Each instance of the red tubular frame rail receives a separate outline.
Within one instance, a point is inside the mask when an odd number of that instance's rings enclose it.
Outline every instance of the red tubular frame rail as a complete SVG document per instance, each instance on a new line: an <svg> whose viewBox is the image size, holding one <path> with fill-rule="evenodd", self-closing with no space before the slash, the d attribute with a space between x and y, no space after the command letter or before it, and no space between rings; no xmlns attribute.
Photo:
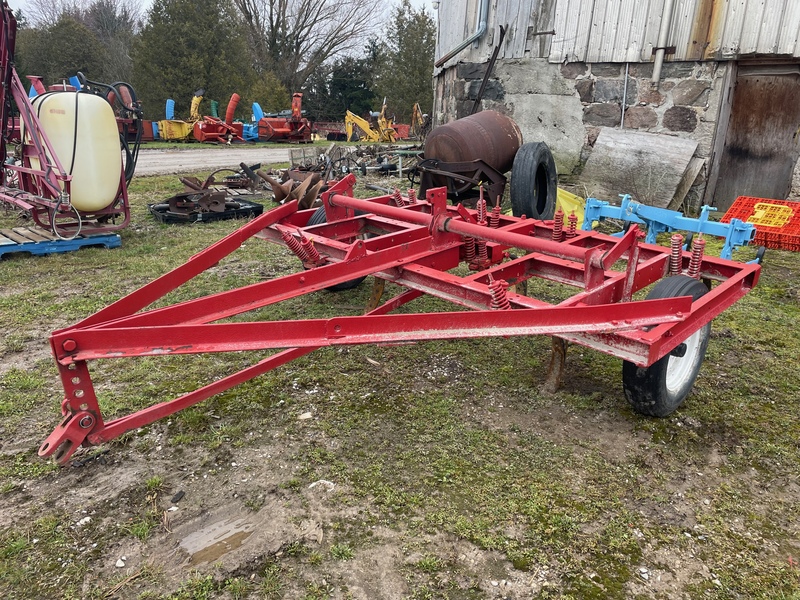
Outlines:
<svg viewBox="0 0 800 600"><path fill-rule="evenodd" d="M265 213L193 257L184 264L71 327L54 332L50 341L65 392L62 408L63 419L38 451L65 464L80 445L97 445L172 414L324 346L500 336L549 335L587 346L645 367L662 358L748 292L757 282L761 266L704 256L700 265L700 278L713 284L709 293L694 301L687 297L635 301L632 295L669 274L670 248L641 243L635 227L620 238L582 230L564 241L553 240L553 222L501 215L495 228L486 224L477 211L447 204L445 188L430 189L424 201L403 198L404 206L397 206L397 194L362 200L351 197L356 178L349 174L322 196L326 218L323 224L307 226L314 209L298 211L296 200ZM275 349L275 353L249 367L181 396L105 423L91 380L87 361L116 358L256 350ZM149 305L229 255L253 237L293 247L305 267L296 273L168 306L146 310ZM218 321L368 275L403 286L399 294L362 315L292 321L222 322ZM517 286L534 277L576 289L575 295L555 304L514 292ZM390 313L425 294L452 302L463 310L437 313ZM471 265L468 276L453 271L465 260ZM692 253L683 251L679 259L685 271ZM476 255L469 248L476 243L483 250ZM311 239L314 252L304 250Z"/></svg>

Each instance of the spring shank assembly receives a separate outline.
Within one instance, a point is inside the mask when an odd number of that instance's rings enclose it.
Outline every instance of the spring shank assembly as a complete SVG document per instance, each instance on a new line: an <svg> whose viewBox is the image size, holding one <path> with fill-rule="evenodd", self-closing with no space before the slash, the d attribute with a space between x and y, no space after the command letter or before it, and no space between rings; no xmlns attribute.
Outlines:
<svg viewBox="0 0 800 600"><path fill-rule="evenodd" d="M548 335L593 348L642 366L650 366L747 293L757 283L760 267L696 253L697 277L716 283L708 294L693 302L689 296L652 300L633 300L635 294L669 274L674 249L639 242L636 226L619 238L574 228L574 237L554 242L554 222L491 214L495 226L489 226L485 202L477 211L447 204L445 188L428 189L425 199L402 198L399 204L395 193L366 200L351 197L356 178L350 174L322 195L326 223L307 226L314 210L299 211L295 200L265 213L193 257L189 261L75 325L52 333L51 345L65 391L61 423L40 447L40 454L65 463L80 445L96 445L165 417L324 346L501 336ZM242 370L189 393L106 422L94 392L88 362L113 358L269 350L276 352ZM288 246L298 257L298 272L170 306L147 309L152 303L227 257L252 237ZM283 321L242 321L229 318L367 276L399 285L403 291L363 315ZM533 277L574 289L574 295L556 304L512 291ZM425 294L452 302L459 310L435 313L394 312ZM689 252L682 251L681 262L689 264Z"/></svg>

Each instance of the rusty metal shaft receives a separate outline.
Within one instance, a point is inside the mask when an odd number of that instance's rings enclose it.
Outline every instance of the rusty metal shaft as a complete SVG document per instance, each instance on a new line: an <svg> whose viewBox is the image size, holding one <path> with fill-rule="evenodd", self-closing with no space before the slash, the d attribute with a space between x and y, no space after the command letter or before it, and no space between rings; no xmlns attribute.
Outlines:
<svg viewBox="0 0 800 600"><path fill-rule="evenodd" d="M404 208L399 208L341 195L332 195L329 200L332 206L342 207L425 226L430 229L435 227L438 231L456 233L463 236L493 242L534 252L539 252L556 257L584 262L591 249L569 244L565 244L508 231L465 222L459 218L446 215L434 216L430 214Z"/></svg>

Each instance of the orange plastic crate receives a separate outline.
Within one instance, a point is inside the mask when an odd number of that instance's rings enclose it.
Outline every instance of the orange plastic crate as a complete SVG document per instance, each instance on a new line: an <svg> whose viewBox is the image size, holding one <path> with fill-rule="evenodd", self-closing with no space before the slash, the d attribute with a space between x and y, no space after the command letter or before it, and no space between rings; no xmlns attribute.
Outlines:
<svg viewBox="0 0 800 600"><path fill-rule="evenodd" d="M769 248L796 251L800 251L800 202L794 201L739 196L722 218L722 222L729 222L734 218L753 224L756 228L756 234L753 244Z"/></svg>

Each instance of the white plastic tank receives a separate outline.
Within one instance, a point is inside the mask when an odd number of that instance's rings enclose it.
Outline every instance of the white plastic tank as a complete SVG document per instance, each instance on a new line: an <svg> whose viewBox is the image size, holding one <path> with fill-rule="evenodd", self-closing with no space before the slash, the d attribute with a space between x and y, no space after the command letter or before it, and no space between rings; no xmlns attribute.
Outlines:
<svg viewBox="0 0 800 600"><path fill-rule="evenodd" d="M119 134L113 109L106 100L93 94L67 91L45 93L33 99L32 104L44 131L66 173L72 176L70 201L76 209L86 212L98 211L110 205L117 197L121 180L122 162ZM30 137L22 136L29 143Z"/></svg>

